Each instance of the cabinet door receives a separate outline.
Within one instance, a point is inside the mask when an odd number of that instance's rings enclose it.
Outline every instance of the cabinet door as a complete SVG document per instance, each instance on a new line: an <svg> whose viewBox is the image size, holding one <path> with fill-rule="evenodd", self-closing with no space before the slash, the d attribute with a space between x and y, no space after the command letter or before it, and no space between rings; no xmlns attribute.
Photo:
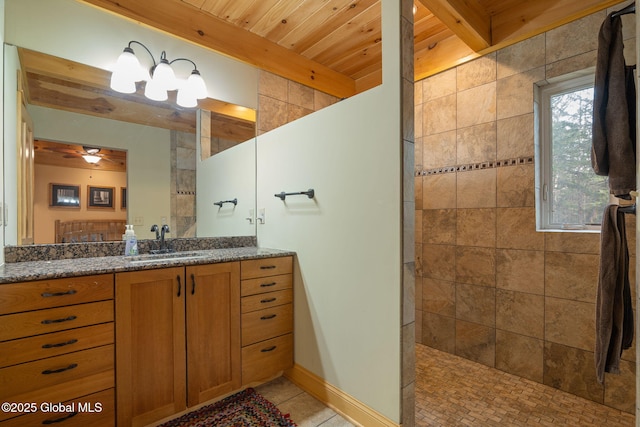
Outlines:
<svg viewBox="0 0 640 427"><path fill-rule="evenodd" d="M117 417L119 426L142 426L184 410L186 406L185 318L185 294L184 267L170 268L120 273L116 274L116 351Z"/></svg>
<svg viewBox="0 0 640 427"><path fill-rule="evenodd" d="M240 283L239 276L240 270L238 262L192 266L186 268L187 282L187 340L188 406L192 406L237 389L241 386L240 308Z"/></svg>

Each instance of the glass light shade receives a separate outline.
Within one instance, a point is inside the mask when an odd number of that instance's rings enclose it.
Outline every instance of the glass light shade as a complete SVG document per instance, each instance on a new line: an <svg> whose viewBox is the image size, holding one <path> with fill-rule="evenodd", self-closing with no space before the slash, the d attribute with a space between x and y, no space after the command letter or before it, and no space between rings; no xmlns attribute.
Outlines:
<svg viewBox="0 0 640 427"><path fill-rule="evenodd" d="M84 160L88 163L94 164L98 163L101 159L99 156L91 155L83 155Z"/></svg>
<svg viewBox="0 0 640 427"><path fill-rule="evenodd" d="M136 86L135 81L130 79L128 76L118 73L114 71L111 76L110 84L110 88L118 92L127 94L136 92Z"/></svg>
<svg viewBox="0 0 640 427"><path fill-rule="evenodd" d="M117 60L111 77L111 88L117 91L125 93L130 93L135 92L135 82L144 80L149 75L141 66L131 47L126 47Z"/></svg>
<svg viewBox="0 0 640 427"><path fill-rule="evenodd" d="M173 70L166 60L161 60L158 64L153 71L152 80L159 85L159 86L166 91L173 90L177 90L177 80L175 74Z"/></svg>
<svg viewBox="0 0 640 427"><path fill-rule="evenodd" d="M206 85L198 70L194 69L188 78L186 82L186 87L195 98L200 99L205 99L208 95Z"/></svg>
<svg viewBox="0 0 640 427"><path fill-rule="evenodd" d="M162 87L154 80L156 79L152 79L146 82L144 95L148 98L155 101L165 101L168 99L167 90Z"/></svg>
<svg viewBox="0 0 640 427"><path fill-rule="evenodd" d="M179 106L187 108L193 108L198 106L197 98L185 87L179 89L177 95L176 101Z"/></svg>

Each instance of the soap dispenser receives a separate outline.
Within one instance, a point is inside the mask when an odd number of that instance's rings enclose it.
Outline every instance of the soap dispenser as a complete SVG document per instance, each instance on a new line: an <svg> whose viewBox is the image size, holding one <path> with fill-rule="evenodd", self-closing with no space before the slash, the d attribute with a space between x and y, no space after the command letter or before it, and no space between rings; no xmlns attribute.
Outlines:
<svg viewBox="0 0 640 427"><path fill-rule="evenodd" d="M126 225L125 234L125 256L133 256L138 255L137 241L133 227L133 225Z"/></svg>

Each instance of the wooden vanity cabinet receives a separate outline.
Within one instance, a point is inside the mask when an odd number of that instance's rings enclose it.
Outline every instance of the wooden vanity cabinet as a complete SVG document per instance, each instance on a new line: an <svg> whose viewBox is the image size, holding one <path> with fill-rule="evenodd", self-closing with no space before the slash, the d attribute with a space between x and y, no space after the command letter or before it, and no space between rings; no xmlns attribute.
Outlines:
<svg viewBox="0 0 640 427"><path fill-rule="evenodd" d="M242 384L246 385L275 376L280 372L293 366L293 322L292 256L241 261L242 355Z"/></svg>
<svg viewBox="0 0 640 427"><path fill-rule="evenodd" d="M0 402L35 403L24 416L8 411L0 412L0 425L5 426L19 426L49 424L58 424L66 426L89 426L112 425L115 420L114 391L114 280L112 274L106 274L0 285ZM74 405L67 411L47 411L46 403L67 402Z"/></svg>
<svg viewBox="0 0 640 427"><path fill-rule="evenodd" d="M224 263L118 273L116 277L116 341L118 426L143 426L234 390L240 387L240 329L239 262Z"/></svg>
<svg viewBox="0 0 640 427"><path fill-rule="evenodd" d="M241 386L240 317L240 290L239 281L240 263L228 263L191 266L186 269L187 279L186 312L188 384L187 396L189 408L235 390Z"/></svg>
<svg viewBox="0 0 640 427"><path fill-rule="evenodd" d="M116 341L117 425L122 426L142 426L184 410L186 406L185 299L184 267L159 269L120 273L116 273Z"/></svg>

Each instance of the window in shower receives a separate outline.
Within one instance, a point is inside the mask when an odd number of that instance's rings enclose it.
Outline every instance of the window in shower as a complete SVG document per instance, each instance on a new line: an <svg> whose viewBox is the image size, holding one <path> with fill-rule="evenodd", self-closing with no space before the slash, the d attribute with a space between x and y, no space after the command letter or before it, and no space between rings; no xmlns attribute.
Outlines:
<svg viewBox="0 0 640 427"><path fill-rule="evenodd" d="M594 75L592 74L538 87L536 102L538 115L539 131L536 140L537 150L536 163L537 161L536 197L538 228L542 230L599 230L604 209L609 202L609 191L606 177L595 175L591 165L591 147Z"/></svg>

